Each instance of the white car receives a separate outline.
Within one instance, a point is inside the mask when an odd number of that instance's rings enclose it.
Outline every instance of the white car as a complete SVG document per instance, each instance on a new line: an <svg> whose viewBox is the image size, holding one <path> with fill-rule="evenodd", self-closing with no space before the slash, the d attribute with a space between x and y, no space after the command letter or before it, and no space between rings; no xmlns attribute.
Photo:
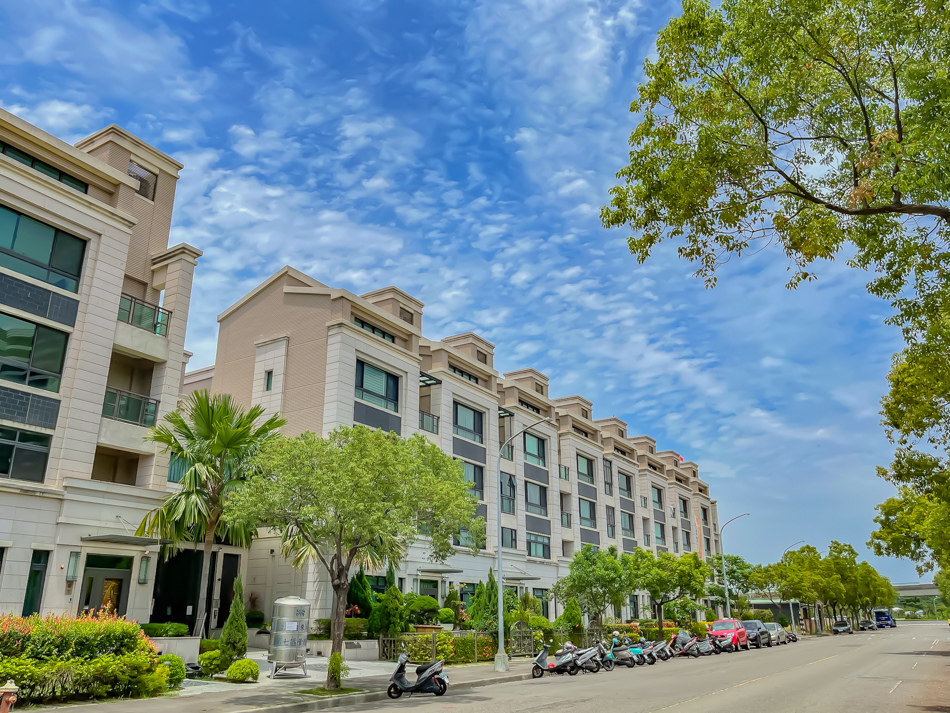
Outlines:
<svg viewBox="0 0 950 713"><path fill-rule="evenodd" d="M769 630L773 641L779 645L786 644L788 643L787 634L786 630L778 624L773 622L767 622L763 625Z"/></svg>

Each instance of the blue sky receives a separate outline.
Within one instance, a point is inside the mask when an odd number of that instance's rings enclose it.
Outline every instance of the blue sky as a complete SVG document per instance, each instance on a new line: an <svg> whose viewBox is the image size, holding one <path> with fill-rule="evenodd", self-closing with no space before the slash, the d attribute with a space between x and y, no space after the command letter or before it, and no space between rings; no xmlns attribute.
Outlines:
<svg viewBox="0 0 950 713"><path fill-rule="evenodd" d="M151 3L32 0L28 3L0 0L0 105L71 142L114 121L187 164L180 180L172 238L203 249L187 338L196 368L213 362L217 313L285 263L357 294L393 283L426 302L424 332L433 339L472 329L495 343L499 370L534 366L552 377L552 396L580 393L593 401L595 418L616 415L699 464L718 501L721 521L744 511L753 513L726 530L726 547L756 561L773 561L797 539L823 547L834 537L862 548L872 528L873 506L891 493L873 472L890 458L876 412L898 333L882 324L888 307L865 293L866 276L838 262L818 266L819 281L787 292L787 265L780 252L768 250L725 266L717 289L706 290L669 248L641 267L627 252L624 231L604 231L597 215L626 153L626 138L636 119L627 111L658 30L679 5L669 2L571 0L386 2L382 0L244 2L160 0ZM908 562L870 560L897 582L917 580Z"/></svg>

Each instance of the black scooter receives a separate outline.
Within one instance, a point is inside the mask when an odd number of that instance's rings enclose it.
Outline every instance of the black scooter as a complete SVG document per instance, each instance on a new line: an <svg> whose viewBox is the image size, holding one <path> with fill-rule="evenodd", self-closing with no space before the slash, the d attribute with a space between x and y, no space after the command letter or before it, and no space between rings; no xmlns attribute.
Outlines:
<svg viewBox="0 0 950 713"><path fill-rule="evenodd" d="M443 672L444 660L421 665L416 668L417 680L411 683L406 677L406 667L409 657L404 653L399 655L397 667L391 678L391 683L386 692L391 699L398 699L404 693L432 693L437 696L442 696L447 691L448 683L448 676Z"/></svg>

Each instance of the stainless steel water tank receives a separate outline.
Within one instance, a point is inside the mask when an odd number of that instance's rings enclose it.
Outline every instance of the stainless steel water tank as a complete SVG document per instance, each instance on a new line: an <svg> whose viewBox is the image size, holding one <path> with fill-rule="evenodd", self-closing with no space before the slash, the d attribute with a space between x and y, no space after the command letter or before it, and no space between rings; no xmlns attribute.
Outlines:
<svg viewBox="0 0 950 713"><path fill-rule="evenodd" d="M306 676L306 651L309 628L311 604L306 600L298 597L290 596L278 599L274 602L268 658L271 668L271 678L284 669L301 666Z"/></svg>

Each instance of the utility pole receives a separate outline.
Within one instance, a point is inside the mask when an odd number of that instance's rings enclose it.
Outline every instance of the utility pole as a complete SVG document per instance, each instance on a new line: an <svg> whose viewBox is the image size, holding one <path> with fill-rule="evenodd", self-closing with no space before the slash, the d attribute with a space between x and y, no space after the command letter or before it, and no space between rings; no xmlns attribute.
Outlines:
<svg viewBox="0 0 950 713"><path fill-rule="evenodd" d="M719 531L720 537L720 549L722 569L726 598L727 618L731 618L731 606L728 581L725 564L724 553L724 540L722 534L726 526L732 522L742 517L750 515L749 513L744 513L731 519L721 526Z"/></svg>

